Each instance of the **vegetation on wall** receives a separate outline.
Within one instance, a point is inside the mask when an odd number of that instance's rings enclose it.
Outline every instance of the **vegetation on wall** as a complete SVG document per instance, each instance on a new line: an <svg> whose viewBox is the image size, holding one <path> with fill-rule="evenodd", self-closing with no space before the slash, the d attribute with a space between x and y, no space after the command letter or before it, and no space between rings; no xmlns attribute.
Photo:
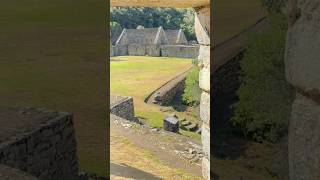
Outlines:
<svg viewBox="0 0 320 180"><path fill-rule="evenodd" d="M283 10L282 9L285 5L287 1L288 0L261 0L262 4L262 6L266 8L268 12L273 13L279 13Z"/></svg>
<svg viewBox="0 0 320 180"><path fill-rule="evenodd" d="M242 75L242 83L237 93L239 97L239 101L235 106L235 115L232 119L232 122L243 130L244 135L258 141L267 140L275 143L283 134L287 133L287 127L294 93L291 86L287 83L285 78L284 57L285 44L287 25L285 15L278 13L272 13L268 18L270 25L267 30L262 33L264 34L253 34L250 36L247 51L241 63Z"/></svg>
<svg viewBox="0 0 320 180"><path fill-rule="evenodd" d="M119 23L117 22L110 22L110 26L111 40L114 44L117 39L117 37L119 37L123 29Z"/></svg>
<svg viewBox="0 0 320 180"><path fill-rule="evenodd" d="M183 103L190 106L194 106L199 105L200 101L201 90L199 86L199 68L196 66L194 66L194 67L189 73L186 78L185 83L185 88L182 97Z"/></svg>
<svg viewBox="0 0 320 180"><path fill-rule="evenodd" d="M139 25L149 28L163 26L164 29L183 29L184 32L188 40L196 40L194 29L194 13L193 9L186 9L164 8L117 8L115 7L110 9L110 22L116 22L120 24L122 28L135 29Z"/></svg>

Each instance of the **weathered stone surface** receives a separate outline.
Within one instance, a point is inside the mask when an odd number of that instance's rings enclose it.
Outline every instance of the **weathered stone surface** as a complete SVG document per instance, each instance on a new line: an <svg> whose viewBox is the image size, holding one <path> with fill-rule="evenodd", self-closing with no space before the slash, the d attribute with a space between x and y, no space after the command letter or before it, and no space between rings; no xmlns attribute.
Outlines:
<svg viewBox="0 0 320 180"><path fill-rule="evenodd" d="M75 139L72 119L72 115L68 113L64 113L49 111L43 109L27 108L8 108L0 110L0 122L8 122L2 124L1 128L2 138L0 141L0 163L1 163L14 168L20 169L40 179L44 179L48 180L53 179L76 179L78 172L78 164L76 154L76 143Z"/></svg>
<svg viewBox="0 0 320 180"><path fill-rule="evenodd" d="M318 97L320 102L320 60L319 62L320 53L319 49L320 45L320 6L318 0L312 0L308 1L302 0L298 0L297 8L300 9L301 16L295 22L288 30L286 46L286 56L285 60L286 66L286 76L289 82L299 89L309 94L314 97Z"/></svg>
<svg viewBox="0 0 320 180"><path fill-rule="evenodd" d="M199 76L199 85L201 89L207 92L210 92L210 66L206 66L208 67L202 67L204 68L200 69Z"/></svg>
<svg viewBox="0 0 320 180"><path fill-rule="evenodd" d="M210 125L210 94L205 92L202 92L201 96L200 107L200 117L203 122L209 125Z"/></svg>
<svg viewBox="0 0 320 180"><path fill-rule="evenodd" d="M206 179L210 179L210 160L205 157L203 157L202 160L202 170L203 178Z"/></svg>
<svg viewBox="0 0 320 180"><path fill-rule="evenodd" d="M163 122L163 129L167 131L178 133L179 131L179 120L176 118L172 116L169 116L165 118Z"/></svg>
<svg viewBox="0 0 320 180"><path fill-rule="evenodd" d="M110 113L111 113L120 117L131 121L135 121L137 120L134 116L134 106L133 99L132 97L116 96L111 96L110 99Z"/></svg>
<svg viewBox="0 0 320 180"><path fill-rule="evenodd" d="M199 57L198 55L199 65L200 67L207 66L211 65L210 64L210 46L207 46L201 45L199 49Z"/></svg>
<svg viewBox="0 0 320 180"><path fill-rule="evenodd" d="M293 180L316 179L320 179L320 149L319 151L320 143L320 105L313 101L303 96L298 94L294 102L292 110L292 117L289 126L289 169L290 179Z"/></svg>
<svg viewBox="0 0 320 180"><path fill-rule="evenodd" d="M289 29L287 35L285 59L286 73L287 80L296 88L298 93L293 105L292 112L292 116L289 125L289 175L291 180L310 179L320 179L320 174L319 170L320 166L320 132L319 134L320 125L320 60L319 62L320 53L319 49L320 45L320 2L317 0L290 0L288 5L289 9Z"/></svg>
<svg viewBox="0 0 320 180"><path fill-rule="evenodd" d="M195 16L195 31L197 38L199 44L204 45L210 45L210 6L209 6L198 9L196 9Z"/></svg>
<svg viewBox="0 0 320 180"><path fill-rule="evenodd" d="M202 125L202 131L201 135L203 150L204 156L206 156L209 160L210 158L210 126L204 123Z"/></svg>
<svg viewBox="0 0 320 180"><path fill-rule="evenodd" d="M166 57L173 57L188 58L192 58L194 59L198 57L199 55L199 46L179 45L162 45L160 51L161 49L161 56Z"/></svg>
<svg viewBox="0 0 320 180"><path fill-rule="evenodd" d="M37 180L39 179L35 177L20 170L16 169L0 164L0 179L3 180Z"/></svg>

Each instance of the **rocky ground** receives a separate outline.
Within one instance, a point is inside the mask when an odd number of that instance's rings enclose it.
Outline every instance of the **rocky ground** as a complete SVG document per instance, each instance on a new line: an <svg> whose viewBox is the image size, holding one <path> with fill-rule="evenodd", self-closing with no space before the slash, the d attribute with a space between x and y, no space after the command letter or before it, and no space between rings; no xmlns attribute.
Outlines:
<svg viewBox="0 0 320 180"><path fill-rule="evenodd" d="M161 129L151 128L145 125L136 124L113 115L111 115L110 126L111 124L111 154L111 179L164 179L175 177L178 179L183 179L187 178L192 179L201 179L201 164L202 152L200 142L178 134L165 131Z"/></svg>

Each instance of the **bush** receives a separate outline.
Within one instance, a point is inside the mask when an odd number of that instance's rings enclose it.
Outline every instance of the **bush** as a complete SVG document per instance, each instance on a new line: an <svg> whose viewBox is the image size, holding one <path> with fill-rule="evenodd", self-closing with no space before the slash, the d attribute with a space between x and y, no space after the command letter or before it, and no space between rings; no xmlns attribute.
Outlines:
<svg viewBox="0 0 320 180"><path fill-rule="evenodd" d="M199 105L200 101L201 90L199 86L199 68L196 66L194 66L194 67L188 74L185 81L185 87L184 92L182 96L183 103L190 106L194 106Z"/></svg>
<svg viewBox="0 0 320 180"><path fill-rule="evenodd" d="M237 93L239 97L239 101L235 106L235 114L232 120L233 124L243 129L244 135L258 141L265 140L275 142L284 134L287 133L288 120L290 116L291 109L294 93L292 88L287 82L285 78L284 61L284 56L286 33L287 28L285 16L281 14L274 14L267 18L269 19L270 25L267 30L260 35L252 34L249 39L248 48L241 63L242 77L242 83Z"/></svg>

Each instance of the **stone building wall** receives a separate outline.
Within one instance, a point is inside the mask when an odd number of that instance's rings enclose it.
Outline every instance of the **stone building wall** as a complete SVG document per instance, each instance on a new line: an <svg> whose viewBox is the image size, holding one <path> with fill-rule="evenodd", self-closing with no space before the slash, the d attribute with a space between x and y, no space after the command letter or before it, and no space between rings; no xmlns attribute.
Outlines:
<svg viewBox="0 0 320 180"><path fill-rule="evenodd" d="M0 112L1 126L2 124L1 131L2 132L0 142L0 163L26 172L40 179L51 180L72 180L78 178L78 164L76 154L76 143L73 125L72 115L68 113L54 112L41 109L30 109L26 110L20 109L8 109L8 110Z"/></svg>
<svg viewBox="0 0 320 180"><path fill-rule="evenodd" d="M113 47L114 56L124 56L128 55L128 45L117 45Z"/></svg>
<svg viewBox="0 0 320 180"><path fill-rule="evenodd" d="M136 121L136 119L134 116L134 109L133 98L131 97L113 96L112 98L111 96L110 109L110 113L111 113L122 118L132 121Z"/></svg>
<svg viewBox="0 0 320 180"><path fill-rule="evenodd" d="M296 98L293 104L291 119L289 123L289 175L291 180L310 179L320 179L320 131L320 53L319 49L320 45L320 11L319 0L289 0L288 9L289 7L289 29L287 33L286 50L285 58L286 74L287 79L296 89Z"/></svg>
<svg viewBox="0 0 320 180"><path fill-rule="evenodd" d="M210 117L210 58L210 5L198 8L195 8L196 12L195 13L195 30L198 41L200 45L199 54L199 65L200 69L199 78L199 85L202 90L201 98L200 103L200 117L202 121L202 131L201 136L204 156L202 160L202 172L204 179L210 179Z"/></svg>
<svg viewBox="0 0 320 180"><path fill-rule="evenodd" d="M128 55L131 56L145 56L146 54L146 47L145 45L133 44L129 44L128 47Z"/></svg>
<svg viewBox="0 0 320 180"><path fill-rule="evenodd" d="M195 46L177 45L162 45L161 48L161 56L166 57L173 57L188 58L192 58L194 59L198 57L199 53L199 46Z"/></svg>
<svg viewBox="0 0 320 180"><path fill-rule="evenodd" d="M199 53L199 46L174 45L145 45L135 44L132 44L128 45L117 45L113 47L113 54L110 55L119 56L127 56L125 55L134 56L138 56L165 57L171 57L188 58L192 58L194 59L198 57Z"/></svg>

